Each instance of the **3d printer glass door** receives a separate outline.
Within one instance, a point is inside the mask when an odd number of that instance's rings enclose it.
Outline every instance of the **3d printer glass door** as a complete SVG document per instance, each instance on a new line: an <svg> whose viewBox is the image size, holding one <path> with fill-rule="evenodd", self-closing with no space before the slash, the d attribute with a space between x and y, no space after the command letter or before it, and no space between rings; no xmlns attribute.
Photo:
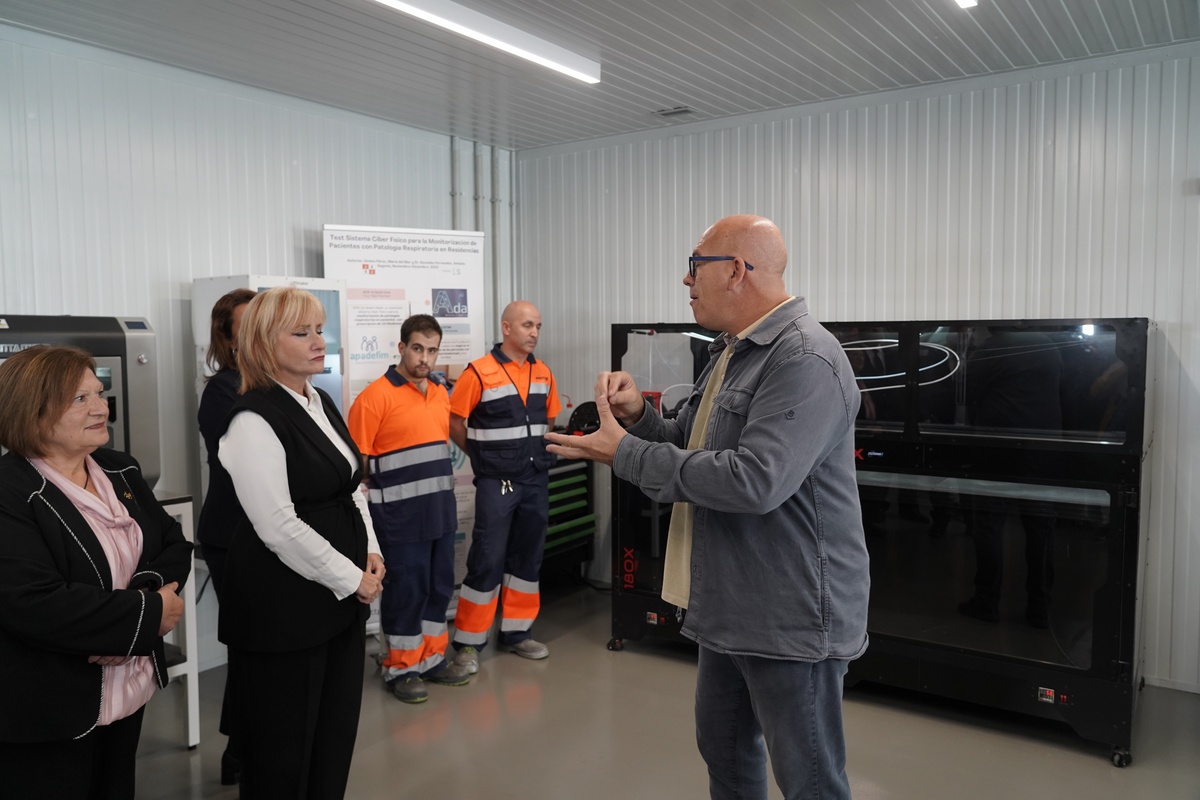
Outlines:
<svg viewBox="0 0 1200 800"><path fill-rule="evenodd" d="M870 632L1087 670L1094 657L1092 640L1096 617L1119 588L1110 568L1120 550L1120 527L1113 522L1109 490L860 471L858 479L871 564L872 586L869 620Z"/></svg>

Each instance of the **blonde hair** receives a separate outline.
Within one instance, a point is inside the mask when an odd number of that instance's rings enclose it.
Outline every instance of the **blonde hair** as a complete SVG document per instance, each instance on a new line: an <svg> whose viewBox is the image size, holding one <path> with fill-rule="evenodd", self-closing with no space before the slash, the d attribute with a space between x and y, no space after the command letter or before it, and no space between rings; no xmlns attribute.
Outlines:
<svg viewBox="0 0 1200 800"><path fill-rule="evenodd" d="M309 322L323 325L326 316L323 306L317 298L309 292L293 287L277 287L258 294L249 303L241 321L238 339L237 362L241 377L241 393L270 388L274 383L279 368L274 345L279 333Z"/></svg>
<svg viewBox="0 0 1200 800"><path fill-rule="evenodd" d="M90 354L76 347L42 345L23 350L7 358L0 366L0 396L5 399L0 405L0 445L23 457L40 457L45 455L45 440L50 431L63 415L78 389L81 376L86 372L95 373L95 361Z"/></svg>

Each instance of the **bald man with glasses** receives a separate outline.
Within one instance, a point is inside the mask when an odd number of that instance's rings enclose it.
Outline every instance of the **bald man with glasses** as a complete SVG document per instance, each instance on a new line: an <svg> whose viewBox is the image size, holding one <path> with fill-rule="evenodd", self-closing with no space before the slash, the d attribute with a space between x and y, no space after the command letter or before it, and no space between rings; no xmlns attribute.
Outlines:
<svg viewBox="0 0 1200 800"><path fill-rule="evenodd" d="M706 231L690 256L685 281L696 323L724 333L713 345L712 357L675 420L665 420L642 396L629 373L600 372L595 390L602 428L584 438L548 434L553 454L611 464L616 475L639 486L652 500L674 503L667 545L662 598L687 610L682 632L700 645L695 710L698 747L708 766L713 800L767 798L767 753L784 798L849 798L842 716L842 687L849 661L865 652L869 573L854 467L854 422L861 401L851 366L837 340L812 317L803 298L789 297L782 279L788 256L779 229L767 218L740 214L720 220Z"/></svg>

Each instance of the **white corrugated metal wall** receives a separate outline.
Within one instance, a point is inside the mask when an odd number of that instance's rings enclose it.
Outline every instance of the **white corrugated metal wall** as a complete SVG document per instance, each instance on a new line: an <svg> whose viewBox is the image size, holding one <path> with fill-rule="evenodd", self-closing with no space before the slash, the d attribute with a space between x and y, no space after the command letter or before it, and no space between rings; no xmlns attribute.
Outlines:
<svg viewBox="0 0 1200 800"><path fill-rule="evenodd" d="M609 322L689 320L680 264L705 225L723 214L749 209L781 221L792 253L789 289L807 296L822 319L1021 316L1146 315L1157 323L1154 406L1157 436L1152 454L1143 628L1149 681L1200 691L1200 534L1193 528L1200 511L1191 489L1197 466L1199 347L1189 312L1200 300L1200 57L1195 46L802 108L660 133L520 153L518 210L510 212L509 154L197 75L0 25L0 312L146 315L159 333L164 485L195 482L189 284L194 277L239 273L320 275L322 223L450 228L455 191L462 201L459 228L483 228L498 245L488 276L495 306L521 294L541 305L548 331L540 347L575 400L587 399L595 371L609 363ZM514 267L507 234L515 218L521 247ZM458 186L450 185L450 150L461 165Z"/></svg>
<svg viewBox="0 0 1200 800"><path fill-rule="evenodd" d="M683 260L708 223L728 213L755 212L779 221L791 252L788 289L806 296L819 319L1018 318L1080 316L1147 316L1156 323L1152 404L1157 431L1149 468L1142 627L1147 681L1200 692L1200 494L1193 491L1200 464L1200 349L1193 313L1200 304L1200 47L1188 45L1089 62L811 106L645 134L518 153L518 289L541 307L546 328L539 350L556 370L561 387L578 401L589 399L596 370L609 366L609 323L690 321ZM607 563L600 563L593 575L607 577Z"/></svg>
<svg viewBox="0 0 1200 800"><path fill-rule="evenodd" d="M0 26L0 299L0 314L134 315L148 317L157 334L163 463L161 486L199 491L190 296L193 278L244 273L313 276L322 275L322 226L327 223L451 229L453 197L465 198L457 218L461 230L484 230L498 246L498 263L488 255L489 281L511 280L511 209L501 201L495 234L489 200L510 201L511 154L389 123L6 26ZM451 149L458 157L458 188L451 183ZM498 160L498 182L493 186L491 159Z"/></svg>

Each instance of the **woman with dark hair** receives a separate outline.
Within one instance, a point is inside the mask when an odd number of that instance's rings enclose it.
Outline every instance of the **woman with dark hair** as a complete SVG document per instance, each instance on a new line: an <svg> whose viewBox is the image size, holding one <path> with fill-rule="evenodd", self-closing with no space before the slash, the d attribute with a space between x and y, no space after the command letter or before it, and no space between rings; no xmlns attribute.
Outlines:
<svg viewBox="0 0 1200 800"><path fill-rule="evenodd" d="M206 363L213 373L207 380L198 411L199 428L205 444L209 471L208 487L198 524L197 536L219 600L222 595L225 559L233 532L242 516L229 475L218 459L218 444L227 417L237 400L242 377L236 368L236 340L245 309L256 293L248 289L236 289L222 296L212 308L211 334Z"/></svg>
<svg viewBox="0 0 1200 800"><path fill-rule="evenodd" d="M242 757L241 797L331 800L345 796L361 704L365 655L365 626L370 602L380 594L385 569L364 496L359 492L363 460L330 396L312 386L311 377L324 371L324 309L314 295L290 286L259 293L250 303L241 322L237 354L243 392L232 412L218 450L246 516L235 533L229 550L218 637L228 646L234 723Z"/></svg>
<svg viewBox="0 0 1200 800"><path fill-rule="evenodd" d="M191 547L178 522L159 505L133 457L107 448L109 408L91 356L77 348L37 346L8 357L0 367L0 445L10 451L0 459L0 791L7 798L106 798L130 800L134 797L135 759L145 703L167 680L162 637L176 626L184 610L177 590L189 575Z"/></svg>
<svg viewBox="0 0 1200 800"><path fill-rule="evenodd" d="M244 515L239 504L229 475L218 459L218 444L229 413L238 399L241 377L236 368L236 342L245 308L257 293L248 289L236 289L225 294L214 304L211 314L210 341L205 363L213 373L207 380L199 405L198 424L206 448L209 481L197 528L197 538L219 602L222 600L225 562L233 533ZM221 758L221 783L226 786L236 783L239 763L236 740L231 737ZM227 691L220 724L220 731L230 736L232 726Z"/></svg>

